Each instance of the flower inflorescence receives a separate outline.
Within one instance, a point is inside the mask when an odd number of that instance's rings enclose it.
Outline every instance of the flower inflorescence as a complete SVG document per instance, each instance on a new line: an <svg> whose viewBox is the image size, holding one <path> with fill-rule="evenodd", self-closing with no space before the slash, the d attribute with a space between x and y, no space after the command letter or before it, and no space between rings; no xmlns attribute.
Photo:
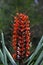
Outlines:
<svg viewBox="0 0 43 65"><path fill-rule="evenodd" d="M30 50L29 52L30 46L30 21L28 20L28 16L24 14L20 13L17 13L16 17L15 15L14 17L13 30L12 34L13 32L12 39L12 46L14 50L13 58L16 59L22 59L29 56L30 54Z"/></svg>

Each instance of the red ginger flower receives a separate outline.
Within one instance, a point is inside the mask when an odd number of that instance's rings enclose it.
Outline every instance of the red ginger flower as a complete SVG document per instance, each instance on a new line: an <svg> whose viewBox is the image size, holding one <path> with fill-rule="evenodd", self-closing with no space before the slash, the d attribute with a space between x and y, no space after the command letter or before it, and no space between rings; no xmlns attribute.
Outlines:
<svg viewBox="0 0 43 65"><path fill-rule="evenodd" d="M20 13L21 14L17 13L17 16L14 16L14 20L13 29L12 42L12 46L15 52L13 55L13 58L16 59L22 59L29 56L30 54L30 50L29 52L30 46L30 21L28 20L28 16L24 14Z"/></svg>

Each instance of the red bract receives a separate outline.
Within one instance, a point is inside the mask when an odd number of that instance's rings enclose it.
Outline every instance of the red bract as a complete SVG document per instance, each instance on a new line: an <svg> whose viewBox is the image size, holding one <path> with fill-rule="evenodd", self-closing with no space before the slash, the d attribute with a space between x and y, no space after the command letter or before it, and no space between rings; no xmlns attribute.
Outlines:
<svg viewBox="0 0 43 65"><path fill-rule="evenodd" d="M30 50L29 52L30 46L30 21L28 20L28 16L24 14L20 13L20 15L18 12L16 16L14 16L13 31L12 34L13 32L12 39L12 46L15 52L13 55L13 58L16 59L22 59L28 57L30 54Z"/></svg>

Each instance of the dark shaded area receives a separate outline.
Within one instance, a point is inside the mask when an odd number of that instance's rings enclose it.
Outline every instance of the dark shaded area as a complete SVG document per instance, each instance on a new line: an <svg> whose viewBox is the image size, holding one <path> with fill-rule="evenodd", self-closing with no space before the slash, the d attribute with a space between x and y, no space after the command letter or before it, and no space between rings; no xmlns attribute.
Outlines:
<svg viewBox="0 0 43 65"><path fill-rule="evenodd" d="M35 24L35 25L31 27L31 40L33 49L32 52L34 51L40 40L43 34L43 23L39 23L41 24Z"/></svg>

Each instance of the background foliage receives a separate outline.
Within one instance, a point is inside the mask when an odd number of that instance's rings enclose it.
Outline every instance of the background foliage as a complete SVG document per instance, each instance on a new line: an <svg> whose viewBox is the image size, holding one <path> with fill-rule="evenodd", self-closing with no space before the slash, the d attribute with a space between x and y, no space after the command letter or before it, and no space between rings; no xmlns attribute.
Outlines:
<svg viewBox="0 0 43 65"><path fill-rule="evenodd" d="M35 25L36 23L36 25L42 23L43 23L43 0L37 0L37 3L36 0L0 0L0 30L4 28L5 30L6 28L13 19L13 16L17 14L15 13L18 12L26 13L29 17L31 24L31 26ZM36 27L36 29L37 29L37 28ZM34 30L35 30L35 29L34 28ZM42 31L43 31L43 30L42 29ZM36 30L36 32L37 32L37 31ZM38 32L38 34L39 34L39 33ZM39 39L39 38L38 37L38 39Z"/></svg>
<svg viewBox="0 0 43 65"><path fill-rule="evenodd" d="M42 5L43 0L38 0L38 4L34 1L36 0L0 0L0 27L1 29L3 25L3 28L5 24L6 26L9 22L10 20L11 22L12 16L13 15L17 14L15 13L18 12L22 12L27 14L30 18L31 23L32 25L35 24L43 22L43 3Z"/></svg>

